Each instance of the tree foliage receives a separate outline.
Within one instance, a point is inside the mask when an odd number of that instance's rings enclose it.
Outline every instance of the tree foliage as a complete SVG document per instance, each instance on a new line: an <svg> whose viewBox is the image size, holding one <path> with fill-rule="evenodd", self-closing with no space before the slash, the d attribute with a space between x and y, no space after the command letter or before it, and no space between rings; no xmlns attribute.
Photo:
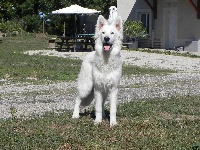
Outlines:
<svg viewBox="0 0 200 150"><path fill-rule="evenodd" d="M42 20L37 13L42 12L47 15L42 19L46 20L48 19L52 20L48 23L45 23L45 28L48 32L53 33L57 33L62 32L63 24L64 20L66 23L66 25L69 29L73 27L69 22L73 22L71 16L69 15L50 15L50 13L54 10L61 9L59 8L67 7L73 4L77 4L83 7L85 7L95 9L100 11L103 16L108 17L109 12L108 8L113 5L116 6L117 0L8 0L1 0L0 3L0 16L1 20L0 25L0 30L2 30L2 26L5 26L5 23L10 22L16 22L16 24L21 24L21 28L26 31L29 32L41 32L42 28Z"/></svg>

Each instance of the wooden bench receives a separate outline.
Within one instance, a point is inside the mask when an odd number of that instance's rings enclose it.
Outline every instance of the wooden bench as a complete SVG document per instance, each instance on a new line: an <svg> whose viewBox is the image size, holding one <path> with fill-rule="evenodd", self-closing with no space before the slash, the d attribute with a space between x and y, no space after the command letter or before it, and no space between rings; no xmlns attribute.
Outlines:
<svg viewBox="0 0 200 150"><path fill-rule="evenodd" d="M59 51L65 50L72 51L70 50L76 51L77 47L80 46L79 48L81 48L81 46L84 46L84 48L82 49L86 50L88 45L91 45L94 51L94 39L92 38L76 37L60 37L61 41L54 42L56 43L56 49Z"/></svg>
<svg viewBox="0 0 200 150"><path fill-rule="evenodd" d="M122 45L122 47L124 47L128 48L128 51L130 49L129 45L133 44L129 42L123 42Z"/></svg>
<svg viewBox="0 0 200 150"><path fill-rule="evenodd" d="M71 50L76 51L76 50L78 46L84 46L84 48L82 49L87 50L87 46L89 45L93 46L92 47L94 51L94 48L95 44L94 43L84 42L70 42L64 43L66 42L62 43L64 42L56 42L56 49L59 51L65 50L69 50L70 51Z"/></svg>

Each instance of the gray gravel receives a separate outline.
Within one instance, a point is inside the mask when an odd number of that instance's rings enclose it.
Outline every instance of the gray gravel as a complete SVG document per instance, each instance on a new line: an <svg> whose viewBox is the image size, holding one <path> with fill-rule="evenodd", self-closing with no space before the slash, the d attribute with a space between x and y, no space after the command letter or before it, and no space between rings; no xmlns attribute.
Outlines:
<svg viewBox="0 0 200 150"><path fill-rule="evenodd" d="M156 68L171 69L179 72L165 76L152 76L148 75L140 76L127 77L123 77L120 83L119 100L121 103L136 100L145 99L149 99L157 97L166 97L188 95L200 95L200 72L200 58L188 58L184 57L150 53L122 51L122 55L125 64L130 64L139 66L143 66ZM33 85L25 83L23 84L6 84L0 86L0 118L6 118L14 116L23 116L40 115L48 111L53 111L58 112L61 110L69 109L73 109L74 104L74 100L76 96L76 82L62 82L58 83L43 85ZM29 51L24 54L35 55L37 54L44 55L63 57L69 57L77 59L81 59L88 53L82 53L64 52L60 53L56 51L50 50L42 50L38 51Z"/></svg>

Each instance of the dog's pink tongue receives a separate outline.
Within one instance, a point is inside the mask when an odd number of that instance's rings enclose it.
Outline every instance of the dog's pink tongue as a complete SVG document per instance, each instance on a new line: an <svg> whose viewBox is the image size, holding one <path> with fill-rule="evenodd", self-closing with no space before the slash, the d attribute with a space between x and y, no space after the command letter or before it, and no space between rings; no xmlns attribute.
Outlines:
<svg viewBox="0 0 200 150"><path fill-rule="evenodd" d="M104 50L108 51L109 49L110 51L110 46L104 46Z"/></svg>

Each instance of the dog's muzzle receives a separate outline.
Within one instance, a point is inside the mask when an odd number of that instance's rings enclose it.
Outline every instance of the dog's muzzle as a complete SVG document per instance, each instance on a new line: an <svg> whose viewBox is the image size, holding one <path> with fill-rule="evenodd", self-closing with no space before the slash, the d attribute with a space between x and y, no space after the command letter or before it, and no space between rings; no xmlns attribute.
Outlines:
<svg viewBox="0 0 200 150"><path fill-rule="evenodd" d="M105 43L103 43L103 46L105 51L109 51L112 47L112 44L109 43L110 38L107 36L105 37L104 38Z"/></svg>

